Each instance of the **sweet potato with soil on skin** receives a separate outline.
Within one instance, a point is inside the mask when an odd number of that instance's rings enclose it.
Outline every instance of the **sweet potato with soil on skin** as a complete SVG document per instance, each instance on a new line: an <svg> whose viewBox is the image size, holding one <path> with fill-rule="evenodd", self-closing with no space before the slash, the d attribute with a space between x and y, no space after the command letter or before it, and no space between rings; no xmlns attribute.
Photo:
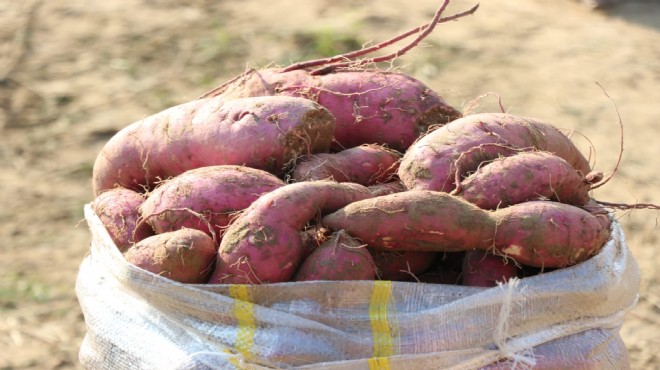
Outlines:
<svg viewBox="0 0 660 370"><path fill-rule="evenodd" d="M462 285L468 286L491 287L497 286L500 283L506 283L510 279L518 275L519 269L513 261L493 254L487 251L481 250L474 250L466 252L462 272Z"/></svg>
<svg viewBox="0 0 660 370"><path fill-rule="evenodd" d="M329 239L316 249L302 262L293 279L295 281L333 280L333 281L344 280L374 280L376 276L376 269L372 256L364 244L341 230L332 235Z"/></svg>
<svg viewBox="0 0 660 370"><path fill-rule="evenodd" d="M352 182L367 186L389 181L397 171L401 154L395 151L379 145L371 144L367 144L352 148L335 153L322 153L309 156L304 158L295 165L292 175L292 180L299 181L331 180L338 182Z"/></svg>
<svg viewBox="0 0 660 370"><path fill-rule="evenodd" d="M513 259L520 264L545 267L563 267L584 261L599 251L611 235L602 218L608 216L591 213L575 206L549 201L531 201L492 211L483 210L458 197L446 193L420 190L410 190L405 192L355 202L333 213L323 217L321 224L335 230L343 229L375 249L406 251L439 251L449 252L474 249L489 250Z"/></svg>
<svg viewBox="0 0 660 370"><path fill-rule="evenodd" d="M315 181L289 184L264 195L254 202L234 221L226 231L220 245L216 268L209 282L237 284L246 283L272 283L289 281L298 267L305 252L301 237L302 228L318 214L332 212L350 203L370 197L371 193L362 185L351 183L339 183L327 181Z"/></svg>
<svg viewBox="0 0 660 370"><path fill-rule="evenodd" d="M284 185L283 181L271 174L262 170L241 166L224 165L226 166L210 166L189 170L173 178L162 183L153 191L149 195L140 208L141 217L158 233L172 231L183 228L190 228L203 231L213 236L218 243L226 227L237 212L246 208L263 194L270 192Z"/></svg>
<svg viewBox="0 0 660 370"><path fill-rule="evenodd" d="M301 155L328 151L333 137L334 119L328 111L317 104L305 99L281 96L239 99L227 101L220 97L196 100L170 108L136 122L121 130L108 141L97 158L93 170L93 187L95 194L118 185L140 191L153 188L156 182L178 175L190 169L215 165L241 165L265 170L280 175Z"/></svg>
<svg viewBox="0 0 660 370"><path fill-rule="evenodd" d="M253 96L282 95L301 97L315 101L329 110L336 119L336 127L334 133L337 149L351 148L364 144L381 144L396 150L403 152L423 133L432 125L441 125L461 117L461 113L447 104L443 98L419 81L402 73L369 70L361 71L339 71L328 74L315 76L307 70L293 70L285 73L278 69L266 69L262 70L250 70L235 80L228 83L218 92L226 98L236 98Z"/></svg>
<svg viewBox="0 0 660 370"><path fill-rule="evenodd" d="M106 228L110 236L120 251L123 252L133 244L155 233L148 225L140 223L140 216L138 210L145 200L143 195L132 190L123 188L115 188L103 192L94 199L91 206L94 211Z"/></svg>
<svg viewBox="0 0 660 370"><path fill-rule="evenodd" d="M158 275L183 283L200 284L205 283L213 269L213 265L216 257L216 247L212 239L202 231L190 229L180 229L175 231L155 235L143 240L129 248L124 255L127 262Z"/></svg>
<svg viewBox="0 0 660 370"><path fill-rule="evenodd" d="M539 267L562 267L572 265L585 260L597 253L610 237L610 229L605 227L608 216L601 214L593 214L583 209L570 205L549 201L532 201L504 208L493 212L493 218L498 222L497 230L494 239L493 246L497 252L515 260L520 264Z"/></svg>
<svg viewBox="0 0 660 370"><path fill-rule="evenodd" d="M562 158L547 152L534 151L517 153L509 157L498 158L482 166L476 171L463 180L460 184L452 193L484 209L494 209L531 200L539 200L548 199L574 205L583 205L589 201L590 182L578 171Z"/></svg>
<svg viewBox="0 0 660 370"><path fill-rule="evenodd" d="M374 197L378 196L387 195L404 191L406 190L402 182L398 180L395 180L379 184L373 185L367 187Z"/></svg>
<svg viewBox="0 0 660 370"><path fill-rule="evenodd" d="M414 281L432 265L437 254L436 252L396 251L370 250L375 264L378 278L382 280L403 281Z"/></svg>
<svg viewBox="0 0 660 370"><path fill-rule="evenodd" d="M431 132L416 142L403 156L398 173L400 178L408 189L441 191L450 192L456 187L456 177L460 181L466 175L476 170L481 164L503 156L510 156L524 150L537 150L550 152L564 159L576 170L585 177L591 172L589 163L570 139L552 125L533 119L502 113L486 113L467 116L456 120Z"/></svg>
<svg viewBox="0 0 660 370"><path fill-rule="evenodd" d="M495 233L496 223L488 212L460 198L446 193L412 190L354 202L339 210L322 218L321 224L334 230L344 229L351 235L358 238L373 248L385 250L406 251L446 252L467 250L478 248L491 241Z"/></svg>

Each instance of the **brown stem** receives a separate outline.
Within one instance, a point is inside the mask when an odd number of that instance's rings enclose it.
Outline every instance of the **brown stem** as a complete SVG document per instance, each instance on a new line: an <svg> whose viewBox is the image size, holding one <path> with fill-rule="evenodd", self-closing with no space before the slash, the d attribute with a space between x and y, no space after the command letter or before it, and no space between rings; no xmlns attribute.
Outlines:
<svg viewBox="0 0 660 370"><path fill-rule="evenodd" d="M356 61L349 61L330 64L325 65L325 66L311 71L309 75L321 75L329 73L339 68L348 67L356 67L368 64L390 61L398 57L403 55L416 46L431 33L441 18L441 16L448 4L450 0L445 0L439 9L437 10L433 19L413 41L393 53L384 55L379 57L368 58ZM475 12L479 5L478 3L473 9ZM471 14L468 10L465 15Z"/></svg>
<svg viewBox="0 0 660 370"><path fill-rule="evenodd" d="M329 64L362 56L376 51L393 44L401 40L419 32L429 27L429 24L424 24L384 41L372 46L358 50L335 56L294 63L284 68L281 72L286 72ZM448 22L474 13L479 6L479 3L469 10L446 17L439 18L434 24ZM447 0L443 6L449 1Z"/></svg>
<svg viewBox="0 0 660 370"><path fill-rule="evenodd" d="M603 206L615 209L625 210L636 209L651 209L660 210L660 205L653 204L649 203L637 203L633 204L617 203L608 202L596 200L594 198L594 201Z"/></svg>

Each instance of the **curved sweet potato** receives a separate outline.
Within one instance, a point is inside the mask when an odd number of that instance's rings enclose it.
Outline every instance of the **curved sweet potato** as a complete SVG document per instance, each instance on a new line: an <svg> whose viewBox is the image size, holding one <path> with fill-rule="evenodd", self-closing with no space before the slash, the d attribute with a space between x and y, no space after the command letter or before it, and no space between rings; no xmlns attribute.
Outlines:
<svg viewBox="0 0 660 370"><path fill-rule="evenodd" d="M498 223L493 246L497 252L513 259L521 264L538 267L563 267L583 261L596 254L610 237L610 231L603 219L609 217L601 214L593 214L583 209L570 205L549 201L531 201L504 208L493 212L493 217Z"/></svg>
<svg viewBox="0 0 660 370"><path fill-rule="evenodd" d="M309 156L297 163L293 170L292 177L295 181L305 181L328 180L339 182L352 182L367 186L388 181L397 172L398 164L401 154L395 151L376 144L367 144L352 148L335 153L322 153Z"/></svg>
<svg viewBox="0 0 660 370"><path fill-rule="evenodd" d="M124 256L129 263L148 271L182 283L189 283L200 284L206 282L212 270L216 255L215 243L208 235L198 230L188 229L180 229L175 231L154 235L139 242L127 250Z"/></svg>
<svg viewBox="0 0 660 370"><path fill-rule="evenodd" d="M498 158L482 166L475 172L463 180L453 193L484 209L494 209L532 200L552 199L566 204L581 205L588 203L590 185L583 175L562 158L547 152L532 151L517 153L509 157Z"/></svg>
<svg viewBox="0 0 660 370"><path fill-rule="evenodd" d="M262 170L241 166L224 165L203 167L190 170L162 183L153 191L149 195L140 208L141 217L158 233L176 230L182 228L190 228L203 231L210 235L215 235L218 243L226 227L230 222L235 213L246 208L263 194L270 192L284 185L283 181L271 174Z"/></svg>
<svg viewBox="0 0 660 370"><path fill-rule="evenodd" d="M501 156L508 156L526 150L538 150L550 152L564 159L585 177L590 171L590 165L568 137L564 135L552 125L533 119L502 113L485 113L467 116L456 120L429 133L418 141L404 154L398 173L400 178L408 189L444 191L448 192L456 188L456 179L476 170L481 164Z"/></svg>
<svg viewBox="0 0 660 370"><path fill-rule="evenodd" d="M376 271L373 258L366 246L345 232L341 230L333 234L329 239L316 249L302 262L293 279L295 281L332 280L373 280L376 275Z"/></svg>
<svg viewBox="0 0 660 370"><path fill-rule="evenodd" d="M362 185L350 183L339 183L327 181L316 181L289 184L264 195L249 206L228 228L221 242L215 270L209 283L271 283L289 281L294 274L305 254L300 232L309 221L320 212L331 212L353 202L371 197L371 193Z"/></svg>
<svg viewBox="0 0 660 370"><path fill-rule="evenodd" d="M428 130L429 126L444 124L460 117L461 113L446 103L443 98L419 81L402 73L378 71L339 71L325 75L313 76L306 70L295 70L281 73L278 69L257 70L251 70L239 78L225 85L221 95L229 98L272 95L284 95L302 97L315 101L330 111L336 119L336 127L334 133L337 148L345 149L365 144L380 144L404 152L420 135Z"/></svg>
<svg viewBox="0 0 660 370"><path fill-rule="evenodd" d="M148 225L140 223L139 208L145 200L143 195L132 190L124 188L115 188L103 192L94 199L91 206L94 211L106 228L113 241L121 252L125 251L133 244L154 234L154 231L150 229Z"/></svg>
<svg viewBox="0 0 660 370"><path fill-rule="evenodd" d="M282 174L286 167L301 155L328 151L333 137L334 119L328 111L317 104L305 99L281 96L277 97L258 97L226 101L219 97L197 100L173 107L134 123L121 130L108 141L97 158L93 170L93 187L95 194L118 185L139 191L152 187L157 181L178 175L190 169L214 165L242 165L265 170L275 174Z"/></svg>

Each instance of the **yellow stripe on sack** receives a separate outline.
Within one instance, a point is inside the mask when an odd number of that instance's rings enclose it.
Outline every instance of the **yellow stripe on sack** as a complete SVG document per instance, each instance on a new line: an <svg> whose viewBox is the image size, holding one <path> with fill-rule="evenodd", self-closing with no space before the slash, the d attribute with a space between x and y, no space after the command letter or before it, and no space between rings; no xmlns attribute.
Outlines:
<svg viewBox="0 0 660 370"><path fill-rule="evenodd" d="M251 360L256 328L254 316L254 305L251 301L251 295L246 285L232 285L229 289L230 296L234 299L234 314L238 322L238 329L235 343L236 349L246 360Z"/></svg>
<svg viewBox="0 0 660 370"><path fill-rule="evenodd" d="M393 355L393 343L391 330L389 325L387 308L391 297L392 281L375 281L369 307L369 315L373 336L373 357L369 361L370 370L390 370L389 361L387 357Z"/></svg>
<svg viewBox="0 0 660 370"><path fill-rule="evenodd" d="M370 370L390 370L390 366L389 361L387 357L377 357L373 358L370 358L368 361Z"/></svg>

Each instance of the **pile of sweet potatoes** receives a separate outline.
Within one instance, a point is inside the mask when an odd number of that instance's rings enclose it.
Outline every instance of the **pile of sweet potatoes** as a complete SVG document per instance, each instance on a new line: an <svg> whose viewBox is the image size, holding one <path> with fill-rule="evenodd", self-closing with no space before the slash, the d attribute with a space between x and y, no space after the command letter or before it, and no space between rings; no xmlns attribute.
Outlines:
<svg viewBox="0 0 660 370"><path fill-rule="evenodd" d="M349 280L382 279L413 282L491 286L514 277L524 277L579 263L595 255L610 237L610 217L605 209L589 197L589 190L602 179L568 137L548 122L502 113L463 115L423 82L403 73L363 67L365 59L345 61L364 52L266 70L250 70L198 99L168 109L127 126L110 139L96 159L93 170L94 210L129 263L181 283L251 284L317 280ZM459 16L441 17L446 1L430 24L412 31L427 34L436 24ZM366 59L374 63L385 59Z"/></svg>

